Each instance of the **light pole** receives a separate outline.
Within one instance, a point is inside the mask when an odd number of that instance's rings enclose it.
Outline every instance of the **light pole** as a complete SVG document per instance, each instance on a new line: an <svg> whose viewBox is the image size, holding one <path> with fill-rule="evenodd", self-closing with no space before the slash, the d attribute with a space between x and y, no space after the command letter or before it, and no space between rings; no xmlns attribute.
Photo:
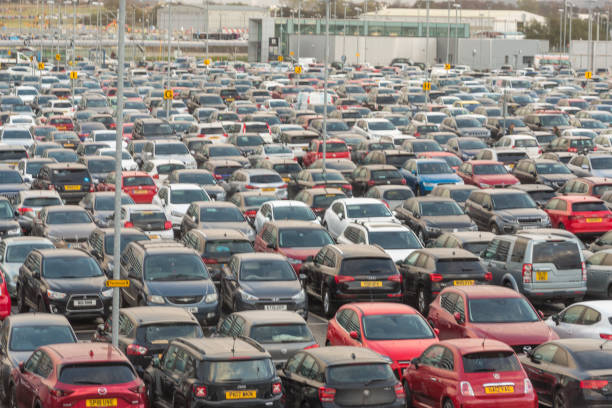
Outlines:
<svg viewBox="0 0 612 408"><path fill-rule="evenodd" d="M567 45L569 64L571 69L572 64L571 55L572 51L571 47L572 37L572 30L573 14L573 10L574 4L570 2L569 5L569 33L567 41Z"/></svg>
<svg viewBox="0 0 612 408"><path fill-rule="evenodd" d="M589 1L589 5L588 28L588 63L589 71L593 72L592 71L593 65L593 55L592 32L592 23L593 5L592 1Z"/></svg>
<svg viewBox="0 0 612 408"><path fill-rule="evenodd" d="M560 13L559 28L559 52L562 53L563 51L562 45L563 43L563 39L562 41L563 35L563 15L564 9L558 9L559 13Z"/></svg>
<svg viewBox="0 0 612 408"><path fill-rule="evenodd" d="M359 31L357 31L358 36L356 38L356 64L359 64ZM354 7L354 9L357 13L361 13L362 9L359 7ZM365 24L364 26L364 34L365 32Z"/></svg>
<svg viewBox="0 0 612 408"><path fill-rule="evenodd" d="M166 89L170 89L170 65L171 43L171 34L172 20L171 7L172 3L171 0L168 4L168 22L167 37L168 45L167 43L168 49L167 54ZM171 99L166 99L166 120L170 120L170 108L172 101Z"/></svg>
<svg viewBox="0 0 612 408"><path fill-rule="evenodd" d="M345 2L344 9L344 19L343 38L343 55L345 61L346 59L346 15L347 5Z"/></svg>
<svg viewBox="0 0 612 408"><path fill-rule="evenodd" d="M456 2L454 6L455 8L455 21L456 25L455 30L455 42L454 57L453 59L455 64L458 64L459 48L459 17L459 11L461 7L461 5L457 3Z"/></svg>
<svg viewBox="0 0 612 408"><path fill-rule="evenodd" d="M430 26L430 0L426 0L426 39L425 60L425 66L427 73L427 77L429 80L429 48Z"/></svg>
<svg viewBox="0 0 612 408"><path fill-rule="evenodd" d="M450 22L450 14L451 0L448 0L447 5L448 3L447 14L447 41L446 54L446 58L445 63L449 64L450 63L449 58L450 48L450 37L451 33Z"/></svg>
<svg viewBox="0 0 612 408"><path fill-rule="evenodd" d="M300 58L301 38L301 0L299 0L298 5L298 29L297 58L297 63L299 66L300 62Z"/></svg>
<svg viewBox="0 0 612 408"><path fill-rule="evenodd" d="M364 0L364 64L368 63L367 62L367 43L368 33L366 32L367 24L367 11L368 13L367 7L368 5L367 0Z"/></svg>
<svg viewBox="0 0 612 408"><path fill-rule="evenodd" d="M206 59L209 59L209 0L206 0Z"/></svg>
<svg viewBox="0 0 612 408"><path fill-rule="evenodd" d="M323 180L326 180L326 160L327 126L328 102L328 71L329 49L329 30L330 8L330 0L325 0L326 12L326 26L325 35L324 58L324 105L323 128L323 167L322 165Z"/></svg>

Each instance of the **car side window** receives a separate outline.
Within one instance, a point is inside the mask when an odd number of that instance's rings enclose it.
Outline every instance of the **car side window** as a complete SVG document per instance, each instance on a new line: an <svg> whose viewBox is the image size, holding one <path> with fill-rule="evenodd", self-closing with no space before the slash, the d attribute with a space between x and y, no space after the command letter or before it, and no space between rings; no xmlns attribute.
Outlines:
<svg viewBox="0 0 612 408"><path fill-rule="evenodd" d="M178 347L173 345L167 351L164 355L162 363L162 367L166 370L172 370L174 367L175 362L177 358L178 351Z"/></svg>
<svg viewBox="0 0 612 408"><path fill-rule="evenodd" d="M316 363L315 359L311 356L307 355L304 359L299 370L299 375L306 378L310 378L311 372Z"/></svg>
<svg viewBox="0 0 612 408"><path fill-rule="evenodd" d="M36 374L44 378L48 378L51 373L52 373L53 369L53 363L51 359L46 353L42 353L41 357L36 368L35 373Z"/></svg>
<svg viewBox="0 0 612 408"><path fill-rule="evenodd" d="M484 259L493 259L497 251L498 246L499 248L500 240L498 239L493 239L488 245L482 257Z"/></svg>
<svg viewBox="0 0 612 408"><path fill-rule="evenodd" d="M233 336L238 336L242 334L242 332L245 322L244 318L240 317L241 316L236 316L235 320L230 330L230 331L229 335L235 337Z"/></svg>
<svg viewBox="0 0 612 408"><path fill-rule="evenodd" d="M32 355L27 361L24 366L25 371L31 372L32 373L36 373L37 368L43 354L43 352L39 350L35 351Z"/></svg>
<svg viewBox="0 0 612 408"><path fill-rule="evenodd" d="M436 366L438 368L451 371L454 370L454 356L451 350L445 347L442 348L444 349L439 361Z"/></svg>
<svg viewBox="0 0 612 408"><path fill-rule="evenodd" d="M515 241L510 260L512 262L522 263L524 258L525 253L527 246L527 240L520 238Z"/></svg>
<svg viewBox="0 0 612 408"><path fill-rule="evenodd" d="M221 323L218 328L218 334L225 336L228 336L231 327L235 317L234 315L230 315L224 319Z"/></svg>
<svg viewBox="0 0 612 408"><path fill-rule="evenodd" d="M463 297L462 296L458 296L456 303L455 302L453 313L459 313L460 316L462 321L465 321L465 301Z"/></svg>
<svg viewBox="0 0 612 408"><path fill-rule="evenodd" d="M441 346L432 346L425 351L422 355L420 359L420 364L429 366L436 367L441 359L444 353L445 348Z"/></svg>
<svg viewBox="0 0 612 408"><path fill-rule="evenodd" d="M325 254L328 250L328 248L324 248L319 251L318 252L313 260L314 263L317 264L323 264L324 260Z"/></svg>
<svg viewBox="0 0 612 408"><path fill-rule="evenodd" d="M567 367L569 364L569 360L568 355L566 351L559 347L553 357L552 362L552 363L560 366Z"/></svg>
<svg viewBox="0 0 612 408"><path fill-rule="evenodd" d="M537 348L534 352L535 358L541 361L546 362L552 362L554 357L559 347L553 344L546 344Z"/></svg>
<svg viewBox="0 0 612 408"><path fill-rule="evenodd" d="M335 266L335 255L333 250L328 249L323 259L323 265L328 266L326 267L334 268Z"/></svg>
<svg viewBox="0 0 612 408"><path fill-rule="evenodd" d="M600 321L601 317L601 314L597 311L596 310L586 306L582 317L581 322L584 325L592 325Z"/></svg>
<svg viewBox="0 0 612 408"><path fill-rule="evenodd" d="M440 298L440 303L441 307L447 311L452 314L453 313L453 309L458 297L459 297L458 294L450 292L445 292L447 293L442 294Z"/></svg>
<svg viewBox="0 0 612 408"><path fill-rule="evenodd" d="M500 242L496 252L493 258L496 261L502 262L506 262L507 260L510 247L510 242L504 240L500 240Z"/></svg>
<svg viewBox="0 0 612 408"><path fill-rule="evenodd" d="M298 353L292 357L288 360L285 367L286 371L293 373L296 373L299 366L305 355L304 353Z"/></svg>
<svg viewBox="0 0 612 408"><path fill-rule="evenodd" d="M580 324L580 319L585 309L585 307L581 305L575 305L577 306L572 306L567 309L563 312L560 320L564 323L573 324Z"/></svg>

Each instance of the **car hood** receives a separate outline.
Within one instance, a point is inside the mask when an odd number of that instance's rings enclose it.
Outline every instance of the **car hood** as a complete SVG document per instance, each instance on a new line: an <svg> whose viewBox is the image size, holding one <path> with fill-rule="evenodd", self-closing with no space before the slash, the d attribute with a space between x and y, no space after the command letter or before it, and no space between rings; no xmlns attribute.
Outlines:
<svg viewBox="0 0 612 408"><path fill-rule="evenodd" d="M596 169L592 169L591 172L592 176L597 177L612 177L612 169L602 169L598 170Z"/></svg>
<svg viewBox="0 0 612 408"><path fill-rule="evenodd" d="M21 184L1 184L0 187L0 193L5 192L24 191L29 189L28 185L24 183L19 183Z"/></svg>
<svg viewBox="0 0 612 408"><path fill-rule="evenodd" d="M538 345L553 339L556 339L557 337L553 330L543 321L539 321L528 323L495 323L491 324L481 323L470 323L480 337L486 335L486 339L494 339L505 343L511 346L518 345Z"/></svg>
<svg viewBox="0 0 612 408"><path fill-rule="evenodd" d="M4 232L12 229L19 228L20 226L18 222L12 219L8 219L4 220L0 219L0 232Z"/></svg>
<svg viewBox="0 0 612 408"><path fill-rule="evenodd" d="M260 298L281 297L287 298L293 296L302 290L301 283L297 279L293 281L240 281L240 286L247 292Z"/></svg>
<svg viewBox="0 0 612 408"><path fill-rule="evenodd" d="M52 237L56 238L69 239L79 239L88 238L90 234L97 226L93 223L87 223L85 224L76 224L54 225L47 227L47 234Z"/></svg>
<svg viewBox="0 0 612 408"><path fill-rule="evenodd" d="M455 228L464 228L472 225L472 221L468 215L454 215L450 216L423 216L421 219L428 225L446 229Z"/></svg>
<svg viewBox="0 0 612 408"><path fill-rule="evenodd" d="M146 281L146 286L150 295L169 296L187 296L205 295L215 292L214 285L211 280L192 280L188 281Z"/></svg>
<svg viewBox="0 0 612 408"><path fill-rule="evenodd" d="M43 278L51 290L69 294L84 294L99 293L105 284L106 277L103 275L96 277L61 279L57 279Z"/></svg>
<svg viewBox="0 0 612 408"><path fill-rule="evenodd" d="M422 182L443 183L448 183L450 182L455 183L462 180L461 178L455 174L442 173L444 174L435 174L421 175L420 178Z"/></svg>
<svg viewBox="0 0 612 408"><path fill-rule="evenodd" d="M519 209L499 210L495 211L498 216L514 218L512 217L537 217L544 218L547 214L542 210L535 208L521 208Z"/></svg>
<svg viewBox="0 0 612 408"><path fill-rule="evenodd" d="M563 182L577 177L573 174L547 174L539 176L540 181L541 180L546 180L554 182L563 181Z"/></svg>
<svg viewBox="0 0 612 408"><path fill-rule="evenodd" d="M393 262L396 262L401 261L407 258L410 254L416 250L417 249L385 249L385 252L392 258Z"/></svg>
<svg viewBox="0 0 612 408"><path fill-rule="evenodd" d="M285 256L290 258L297 259L303 261L309 256L315 256L320 249L321 248L313 247L311 248L279 248L279 252Z"/></svg>
<svg viewBox="0 0 612 408"><path fill-rule="evenodd" d="M212 222L205 222L200 224L201 228L206 229L229 229L236 230L240 231L244 233L249 233L252 229L246 220L245 222L220 222L216 223Z"/></svg>
<svg viewBox="0 0 612 408"><path fill-rule="evenodd" d="M429 339L399 340L391 340L377 341L367 340L367 347L374 351L387 356L396 361L400 361L404 362L420 356L425 349L432 344L437 342L438 340L434 338Z"/></svg>
<svg viewBox="0 0 612 408"><path fill-rule="evenodd" d="M10 276L11 280L15 280L15 279L19 274L19 270L22 264L23 263L3 263L2 266L4 271Z"/></svg>

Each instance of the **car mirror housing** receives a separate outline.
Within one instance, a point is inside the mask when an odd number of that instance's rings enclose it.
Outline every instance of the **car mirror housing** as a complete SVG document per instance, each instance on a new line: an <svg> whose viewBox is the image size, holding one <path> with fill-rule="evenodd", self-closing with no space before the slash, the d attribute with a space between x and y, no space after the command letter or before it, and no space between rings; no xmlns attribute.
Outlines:
<svg viewBox="0 0 612 408"><path fill-rule="evenodd" d="M455 312L453 315L453 316L457 323L463 323L463 320L461 314L459 312Z"/></svg>

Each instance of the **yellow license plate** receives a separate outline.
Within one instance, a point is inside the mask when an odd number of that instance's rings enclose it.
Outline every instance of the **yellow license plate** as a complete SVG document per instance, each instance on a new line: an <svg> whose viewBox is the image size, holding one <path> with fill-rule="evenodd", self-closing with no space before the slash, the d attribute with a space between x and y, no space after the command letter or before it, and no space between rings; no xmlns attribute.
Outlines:
<svg viewBox="0 0 612 408"><path fill-rule="evenodd" d="M472 280L454 280L453 283L454 286L467 286L474 285L476 281Z"/></svg>
<svg viewBox="0 0 612 408"><path fill-rule="evenodd" d="M502 385L498 386L490 386L484 387L485 389L485 393L488 394L512 393L514 393L514 386L510 385Z"/></svg>
<svg viewBox="0 0 612 408"><path fill-rule="evenodd" d="M77 191L81 190L81 186L79 185L67 185L64 187L66 191Z"/></svg>
<svg viewBox="0 0 612 408"><path fill-rule="evenodd" d="M117 405L117 399L115 398L110 398L106 399L92 399L86 400L86 407L116 407Z"/></svg>
<svg viewBox="0 0 612 408"><path fill-rule="evenodd" d="M160 238L159 235L149 235L149 238L152 239L158 239Z"/></svg>
<svg viewBox="0 0 612 408"><path fill-rule="evenodd" d="M514 168L514 163L511 163L507 166L512 169Z"/></svg>
<svg viewBox="0 0 612 408"><path fill-rule="evenodd" d="M536 280L539 281L547 281L548 279L548 272L546 271L536 271Z"/></svg>
<svg viewBox="0 0 612 408"><path fill-rule="evenodd" d="M288 182L290 181L290 178L286 177L283 177L282 180L287 183Z"/></svg>
<svg viewBox="0 0 612 408"><path fill-rule="evenodd" d="M134 190L134 192L132 193L137 194L147 194L148 191L146 190Z"/></svg>
<svg viewBox="0 0 612 408"><path fill-rule="evenodd" d="M243 390L239 391L226 391L226 399L252 399L256 398L256 390Z"/></svg>
<svg viewBox="0 0 612 408"><path fill-rule="evenodd" d="M263 188L262 191L275 191L275 188Z"/></svg>
<svg viewBox="0 0 612 408"><path fill-rule="evenodd" d="M598 223L602 222L602 218L587 218L586 221L588 223Z"/></svg>
<svg viewBox="0 0 612 408"><path fill-rule="evenodd" d="M72 143L66 143L65 142L64 147L74 147L74 144Z"/></svg>
<svg viewBox="0 0 612 408"><path fill-rule="evenodd" d="M361 287L371 287L369 288L376 287L382 287L382 281L361 281Z"/></svg>

